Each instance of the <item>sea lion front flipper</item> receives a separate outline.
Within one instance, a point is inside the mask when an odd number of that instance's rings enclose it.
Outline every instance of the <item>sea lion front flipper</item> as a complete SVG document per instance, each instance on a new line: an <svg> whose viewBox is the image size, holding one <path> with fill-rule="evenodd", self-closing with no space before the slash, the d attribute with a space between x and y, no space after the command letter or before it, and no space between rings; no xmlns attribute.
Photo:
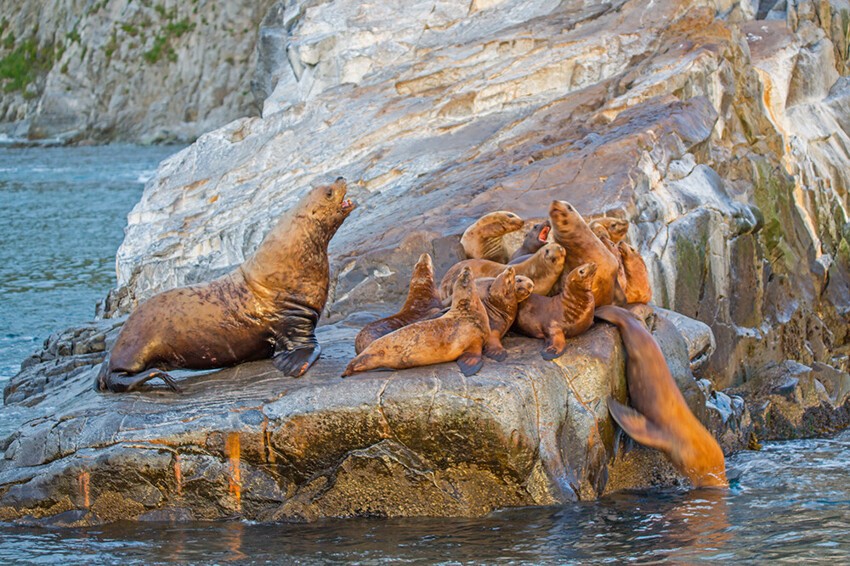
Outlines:
<svg viewBox="0 0 850 566"><path fill-rule="evenodd" d="M544 348L541 352L542 359L549 361L553 360L563 355L566 349L566 338L562 330L556 330L544 338Z"/></svg>
<svg viewBox="0 0 850 566"><path fill-rule="evenodd" d="M666 452L673 448L667 433L650 421L643 415L637 411L620 403L611 397L608 397L608 409L614 419L618 424L629 436L640 444Z"/></svg>
<svg viewBox="0 0 850 566"><path fill-rule="evenodd" d="M288 376L297 378L302 376L319 357L321 352L321 348L318 343L313 346L304 347L278 352L273 356L272 361L273 365L279 370Z"/></svg>
<svg viewBox="0 0 850 566"><path fill-rule="evenodd" d="M487 357L499 362L504 361L507 357L507 352L497 334L495 333L489 335L483 347L483 354Z"/></svg>
<svg viewBox="0 0 850 566"><path fill-rule="evenodd" d="M483 366L483 360L480 349L478 352L472 352L468 351L463 353L456 361L464 376L468 377L478 372Z"/></svg>

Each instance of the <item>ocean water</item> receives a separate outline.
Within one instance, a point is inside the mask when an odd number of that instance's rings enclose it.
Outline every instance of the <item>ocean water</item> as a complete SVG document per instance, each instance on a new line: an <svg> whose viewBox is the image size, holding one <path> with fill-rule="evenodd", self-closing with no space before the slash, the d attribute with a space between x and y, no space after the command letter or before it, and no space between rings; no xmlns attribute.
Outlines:
<svg viewBox="0 0 850 566"><path fill-rule="evenodd" d="M621 493L596 501L549 507L504 510L479 519L428 518L328 520L310 524L254 524L236 520L212 523L126 523L79 529L39 528L0 524L0 564L350 564L442 564L763 563L768 562L850 564L850 434L850 430L834 438L767 443L762 451L735 454L727 461L733 489L691 491L661 490ZM114 254L121 241L127 214L141 194L143 184L159 161L178 149L166 147L109 146L92 148L0 149L0 386L51 332L91 319L96 304L114 284Z"/></svg>
<svg viewBox="0 0 850 566"><path fill-rule="evenodd" d="M111 145L98 147L0 149L0 385L18 372L21 361L39 348L50 333L93 319L96 305L116 283L115 253L122 240L127 214L140 197L145 183L153 174L159 162L181 148L172 146L144 147L129 145Z"/></svg>

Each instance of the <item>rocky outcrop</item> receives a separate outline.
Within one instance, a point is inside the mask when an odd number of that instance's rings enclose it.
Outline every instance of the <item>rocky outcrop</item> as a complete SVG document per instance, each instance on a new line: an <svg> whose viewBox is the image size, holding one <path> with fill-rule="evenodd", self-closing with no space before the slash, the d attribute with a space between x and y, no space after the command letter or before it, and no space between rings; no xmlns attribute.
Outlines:
<svg viewBox="0 0 850 566"><path fill-rule="evenodd" d="M163 164L133 211L117 261L119 285L106 302L105 319L85 333L57 337L7 388L8 410L16 415L0 469L1 517L55 517L64 524L130 518L241 516L266 520L361 515L476 515L498 506L542 504L597 496L611 490L673 481L658 452L628 448L607 414L604 398L625 393L620 344L612 330L600 325L574 341L558 363L543 363L532 340L508 338L510 361L465 380L451 365L339 380L357 328L401 304L416 257L430 252L439 276L460 257L459 236L467 225L486 212L507 208L530 220L543 217L552 199L569 199L583 214L611 213L631 220L630 238L648 261L655 299L660 308L653 328L679 384L697 416L713 430L727 451L757 445L757 438L831 431L846 422L848 279L848 143L845 30L840 3L773 3L769 20L752 20L761 6L742 1L617 1L388 2L368 7L351 0L280 3L266 15L260 36L263 59L253 87L267 96L261 117L243 118L208 134ZM320 331L326 354L303 381L284 379L264 361L188 380L183 397L154 393L101 397L90 390L91 368L117 330L108 328L138 302L165 288L208 279L240 263L257 245L270 225L308 186L341 175L350 180L352 196L361 203L331 243L332 289Z"/></svg>
<svg viewBox="0 0 850 566"><path fill-rule="evenodd" d="M61 372L55 379L44 381L30 378L87 356L96 355L116 332L101 327L53 338L55 356L28 362L28 368L7 389L6 402L25 412L21 419L42 415L14 428L0 463L0 517L45 519L65 524L174 517L208 519L235 515L258 520L308 520L330 516L482 515L497 507L543 504L593 498L611 490L671 481L673 477L659 452L645 451L638 465L633 464L607 411L606 396L625 397L624 356L616 330L601 324L572 342L565 356L553 364L539 357L540 342L522 338L508 338L509 360L503 364L487 363L481 373L465 379L452 363L401 372L372 372L344 380L338 377L353 353L354 328L344 325L322 326L323 357L304 379L286 378L266 361L184 379L182 396L161 392L103 395L93 391L94 370ZM675 375L693 406L705 414L705 399L690 372L688 342L663 314L650 321ZM691 326L701 334L710 333L706 326ZM689 341L706 340L694 333Z"/></svg>
<svg viewBox="0 0 850 566"><path fill-rule="evenodd" d="M145 142L189 141L234 119L259 113L250 85L259 59L257 49L258 25L273 4L273 0L228 2L132 1L30 0L4 3L0 23L0 136L21 140L98 141L130 140Z"/></svg>

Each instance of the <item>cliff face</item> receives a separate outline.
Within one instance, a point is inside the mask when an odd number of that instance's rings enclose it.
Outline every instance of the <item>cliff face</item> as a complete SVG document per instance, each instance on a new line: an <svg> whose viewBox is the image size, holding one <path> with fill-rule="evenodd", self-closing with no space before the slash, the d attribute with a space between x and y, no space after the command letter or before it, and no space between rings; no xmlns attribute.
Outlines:
<svg viewBox="0 0 850 566"><path fill-rule="evenodd" d="M119 289L111 296L109 312L126 312L137 301L167 287L202 280L241 261L254 248L273 220L311 184L341 175L360 184L352 191L362 204L331 244L336 280L326 319L338 320L378 302L398 303L417 253L434 253L439 271L455 259L457 235L479 214L506 208L528 218L544 217L550 199L569 199L585 214L612 213L632 220L631 237L649 263L657 303L710 324L719 346L707 372L722 387L743 382L766 365L790 359L847 369L848 261L848 151L847 12L841 2L762 3L719 1L662 1L645 10L640 2L385 2L377 6L337 0L288 4L267 17L261 35L266 98L263 117L242 119L209 134L164 164L129 217L128 235L118 254ZM771 19L753 20L758 8Z"/></svg>
<svg viewBox="0 0 850 566"><path fill-rule="evenodd" d="M2 0L0 10L0 131L12 138L109 141L126 140L146 142L188 140L239 117L259 113L251 87L257 62L256 47L259 23L272 5L272 0L228 2L153 0Z"/></svg>

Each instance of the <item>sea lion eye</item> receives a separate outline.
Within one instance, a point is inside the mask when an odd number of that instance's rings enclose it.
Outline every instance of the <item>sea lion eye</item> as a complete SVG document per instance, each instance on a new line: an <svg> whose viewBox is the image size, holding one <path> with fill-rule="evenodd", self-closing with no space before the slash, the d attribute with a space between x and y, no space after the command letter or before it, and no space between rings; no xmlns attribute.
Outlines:
<svg viewBox="0 0 850 566"><path fill-rule="evenodd" d="M333 188L329 187L325 190L326 198L331 199L333 196Z"/></svg>

